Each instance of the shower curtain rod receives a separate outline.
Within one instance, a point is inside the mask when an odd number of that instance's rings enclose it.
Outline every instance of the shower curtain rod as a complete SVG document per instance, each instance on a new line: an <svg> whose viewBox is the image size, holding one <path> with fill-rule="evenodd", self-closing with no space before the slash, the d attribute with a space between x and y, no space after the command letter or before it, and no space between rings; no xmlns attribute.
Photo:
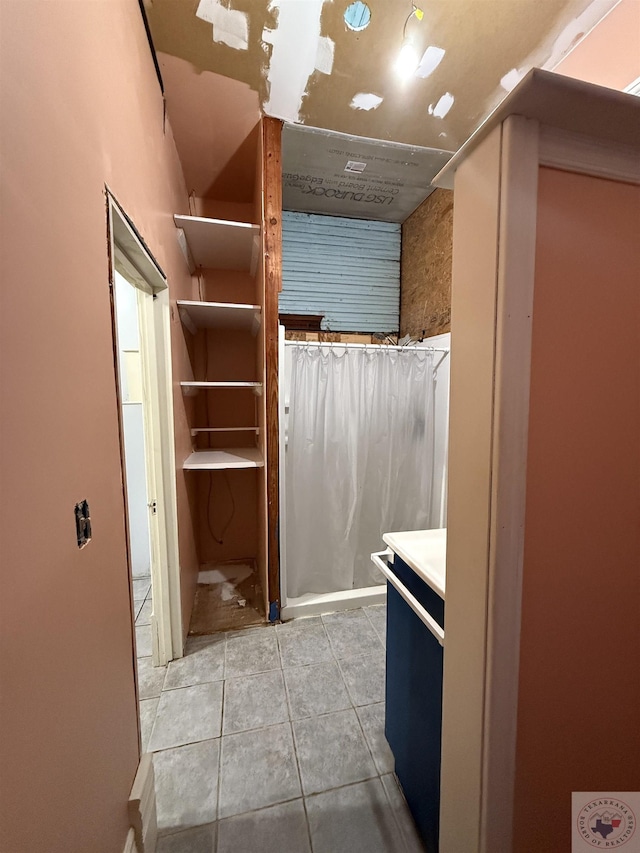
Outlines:
<svg viewBox="0 0 640 853"><path fill-rule="evenodd" d="M357 348L381 350L412 351L421 351L449 353L450 349L439 347L426 347L414 345L406 346L376 344L342 343L338 341L330 342L286 340L285 344L290 345L325 347L331 348L334 347Z"/></svg>

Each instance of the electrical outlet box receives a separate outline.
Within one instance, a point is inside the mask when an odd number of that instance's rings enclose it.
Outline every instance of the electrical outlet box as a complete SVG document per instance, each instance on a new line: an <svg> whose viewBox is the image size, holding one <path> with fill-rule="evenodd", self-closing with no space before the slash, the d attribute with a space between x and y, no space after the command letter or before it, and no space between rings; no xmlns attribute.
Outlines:
<svg viewBox="0 0 640 853"><path fill-rule="evenodd" d="M91 528L90 508L87 501L83 500L75 505L74 513L75 517L77 540L78 548L82 549L90 542L92 533Z"/></svg>

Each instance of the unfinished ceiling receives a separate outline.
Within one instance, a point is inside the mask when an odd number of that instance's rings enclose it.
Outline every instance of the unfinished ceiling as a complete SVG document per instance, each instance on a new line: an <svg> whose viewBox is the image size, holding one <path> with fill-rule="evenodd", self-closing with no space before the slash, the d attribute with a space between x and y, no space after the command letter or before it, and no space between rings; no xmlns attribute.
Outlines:
<svg viewBox="0 0 640 853"><path fill-rule="evenodd" d="M219 198L233 191L235 175L248 174L241 150L243 144L249 156L250 135L260 111L288 122L356 137L430 149L434 170L424 172L419 183L427 186L447 152L454 152L532 66L551 68L616 4L616 0L418 0L366 0L371 20L360 32L347 27L344 15L352 0L145 0L145 6L165 85L169 114L189 185L198 195ZM403 79L394 68L403 43L403 30L412 41L421 64ZM309 134L288 147L311 164L317 144L326 145L318 134ZM299 164L288 161L285 149L284 171L299 175ZM334 212L344 214L345 205L337 204ZM249 177L243 194L250 195ZM346 215L365 216L364 210Z"/></svg>

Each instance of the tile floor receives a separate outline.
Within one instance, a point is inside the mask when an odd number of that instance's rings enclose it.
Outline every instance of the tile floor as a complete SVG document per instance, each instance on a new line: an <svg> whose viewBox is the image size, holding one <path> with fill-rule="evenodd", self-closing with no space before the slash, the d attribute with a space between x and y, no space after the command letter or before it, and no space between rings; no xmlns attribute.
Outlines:
<svg viewBox="0 0 640 853"><path fill-rule="evenodd" d="M393 773L393 758L384 736L384 653L385 605L188 640L185 657L155 669L147 655L138 659L143 748L154 753L159 832L158 853L402 853L419 853L423 850ZM146 593L137 616L145 621ZM136 621L136 631L144 631L144 623Z"/></svg>

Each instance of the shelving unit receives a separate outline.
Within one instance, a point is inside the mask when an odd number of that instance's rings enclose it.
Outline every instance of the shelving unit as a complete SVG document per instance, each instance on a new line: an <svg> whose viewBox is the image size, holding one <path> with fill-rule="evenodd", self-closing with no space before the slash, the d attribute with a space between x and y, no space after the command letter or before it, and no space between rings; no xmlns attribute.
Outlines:
<svg viewBox="0 0 640 853"><path fill-rule="evenodd" d="M259 330L261 315L261 305L238 303L206 302L197 301L178 300L177 303L181 319L186 328L193 334L197 333L198 329L221 329L248 330L255 336Z"/></svg>
<svg viewBox="0 0 640 853"><path fill-rule="evenodd" d="M206 470L210 471L230 469L259 468L264 466L264 460L258 447L239 448L216 450L196 450L185 461L182 467L186 470Z"/></svg>
<svg viewBox="0 0 640 853"><path fill-rule="evenodd" d="M191 216L175 215L174 220L176 226L182 233L183 238L180 242L181 247L191 255L187 258L190 268L194 266L210 269L218 269L248 271L254 276L256 270L260 244L260 227L253 224Z"/></svg>

